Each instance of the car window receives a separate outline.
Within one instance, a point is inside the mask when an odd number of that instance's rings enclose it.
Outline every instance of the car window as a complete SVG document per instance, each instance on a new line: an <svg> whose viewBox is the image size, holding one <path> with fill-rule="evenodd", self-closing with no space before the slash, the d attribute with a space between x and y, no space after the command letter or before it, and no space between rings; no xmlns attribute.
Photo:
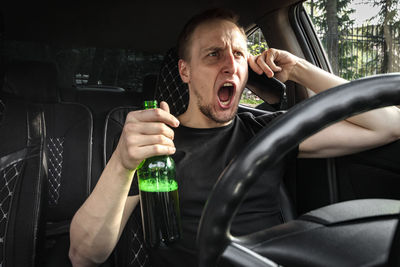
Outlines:
<svg viewBox="0 0 400 267"><path fill-rule="evenodd" d="M336 4L337 1L313 0L304 3L305 8L313 22L316 31L318 36L321 41L329 60L334 73L346 79L351 80L376 74L396 72L400 71L400 1L383 1L373 0L369 1L353 0L343 0Z"/></svg>
<svg viewBox="0 0 400 267"><path fill-rule="evenodd" d="M19 60L50 61L56 63L58 71L58 86L65 88L71 88L75 87L80 88L112 90L124 90L128 91L141 92L145 75L152 74L157 74L163 58L163 54L153 53L148 53L131 49L106 48L86 47L57 47L39 43L4 40L0 50L0 56L3 62L8 62Z"/></svg>
<svg viewBox="0 0 400 267"><path fill-rule="evenodd" d="M248 50L251 55L258 55L266 49L268 48L268 46L264 36L260 28L256 28L247 36L248 40L247 41ZM264 102L263 100L246 88L245 88L241 98L240 103L246 106L255 107Z"/></svg>

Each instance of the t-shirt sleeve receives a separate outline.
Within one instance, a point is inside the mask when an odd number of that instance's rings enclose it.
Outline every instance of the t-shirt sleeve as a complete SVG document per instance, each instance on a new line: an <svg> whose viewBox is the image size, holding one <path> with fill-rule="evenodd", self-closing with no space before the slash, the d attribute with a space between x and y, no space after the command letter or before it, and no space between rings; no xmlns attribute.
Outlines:
<svg viewBox="0 0 400 267"><path fill-rule="evenodd" d="M264 127L271 123L273 121L277 118L281 116L281 115L285 113L285 111L275 111L277 112L273 112L262 115L255 117L255 120L263 126L261 127Z"/></svg>
<svg viewBox="0 0 400 267"><path fill-rule="evenodd" d="M134 177L132 181L131 186L129 191L128 196L134 196L139 194L138 181L137 174L135 171Z"/></svg>
<svg viewBox="0 0 400 267"><path fill-rule="evenodd" d="M255 117L254 118L254 119L257 123L257 125L260 125L260 129L256 129L256 133L257 132L268 125L273 121L285 113L287 112L285 111L277 111L275 112L268 113ZM286 156L285 158L289 161L298 157L299 150L299 146L298 145L290 151Z"/></svg>

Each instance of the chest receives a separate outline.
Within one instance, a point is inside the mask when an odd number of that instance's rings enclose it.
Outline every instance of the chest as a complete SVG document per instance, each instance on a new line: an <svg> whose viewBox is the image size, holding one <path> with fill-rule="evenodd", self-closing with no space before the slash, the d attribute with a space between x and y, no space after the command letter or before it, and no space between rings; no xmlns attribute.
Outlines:
<svg viewBox="0 0 400 267"><path fill-rule="evenodd" d="M174 158L176 164L177 178L180 189L180 199L185 200L188 195L192 198L204 198L205 192L209 192L221 173L235 155L237 155L244 146L248 140L248 136L243 134L234 136L229 133L202 135L194 135L181 141L174 143L177 149Z"/></svg>

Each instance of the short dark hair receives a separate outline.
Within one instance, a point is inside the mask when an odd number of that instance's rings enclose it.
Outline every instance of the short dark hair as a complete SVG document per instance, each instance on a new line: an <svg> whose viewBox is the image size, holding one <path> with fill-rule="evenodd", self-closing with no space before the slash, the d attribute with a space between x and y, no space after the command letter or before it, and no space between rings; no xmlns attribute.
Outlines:
<svg viewBox="0 0 400 267"><path fill-rule="evenodd" d="M243 27L238 23L239 16L231 10L227 9L219 8L212 8L214 9L209 9L202 12L192 17L185 25L178 38L177 50L179 58L185 60L190 60L190 57L188 49L190 47L191 41L192 36L197 27L207 22L214 20L225 20L234 23L242 33L246 37Z"/></svg>

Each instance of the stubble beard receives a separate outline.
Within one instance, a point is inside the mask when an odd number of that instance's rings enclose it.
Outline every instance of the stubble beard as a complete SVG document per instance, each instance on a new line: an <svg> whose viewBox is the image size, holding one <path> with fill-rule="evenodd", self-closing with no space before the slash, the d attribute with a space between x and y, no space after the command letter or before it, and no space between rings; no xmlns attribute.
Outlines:
<svg viewBox="0 0 400 267"><path fill-rule="evenodd" d="M203 115L204 115L211 120L215 122L220 124L224 124L229 122L233 120L233 119L237 113L238 107L238 105L235 105L235 107L231 114L229 114L223 117L218 117L215 111L213 111L212 105L203 104L203 99L199 93L195 90L193 90L197 98L197 104L199 109Z"/></svg>

